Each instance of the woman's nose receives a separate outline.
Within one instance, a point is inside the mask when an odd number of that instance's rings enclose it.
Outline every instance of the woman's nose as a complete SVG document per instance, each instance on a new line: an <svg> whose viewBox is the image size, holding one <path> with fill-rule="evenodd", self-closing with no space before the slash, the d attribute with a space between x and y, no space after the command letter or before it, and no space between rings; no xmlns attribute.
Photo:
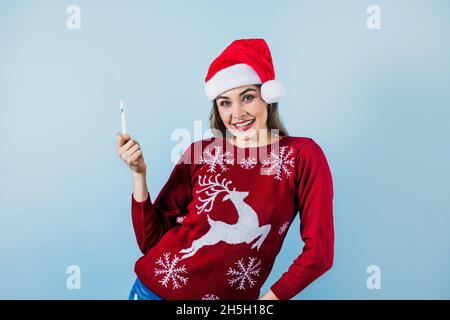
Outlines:
<svg viewBox="0 0 450 320"><path fill-rule="evenodd" d="M232 107L232 115L234 119L239 119L244 117L246 113L246 112L243 107L240 103L235 103Z"/></svg>

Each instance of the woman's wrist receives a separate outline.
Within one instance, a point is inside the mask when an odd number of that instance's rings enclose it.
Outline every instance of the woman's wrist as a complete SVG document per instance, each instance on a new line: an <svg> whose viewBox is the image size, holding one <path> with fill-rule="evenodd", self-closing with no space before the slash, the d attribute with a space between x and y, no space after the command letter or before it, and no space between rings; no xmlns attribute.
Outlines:
<svg viewBox="0 0 450 320"><path fill-rule="evenodd" d="M146 200L148 196L148 191L146 183L146 171L141 172L137 173L133 171L133 191L134 197L137 202L142 202Z"/></svg>
<svg viewBox="0 0 450 320"><path fill-rule="evenodd" d="M146 176L146 170L145 170L141 172L138 172L132 171L132 174L134 178L138 178L138 179L147 177Z"/></svg>

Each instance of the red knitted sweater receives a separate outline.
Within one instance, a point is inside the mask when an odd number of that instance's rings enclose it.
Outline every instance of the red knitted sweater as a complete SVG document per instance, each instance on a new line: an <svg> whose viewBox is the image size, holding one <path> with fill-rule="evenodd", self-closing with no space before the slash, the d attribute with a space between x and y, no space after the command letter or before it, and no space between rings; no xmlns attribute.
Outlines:
<svg viewBox="0 0 450 320"><path fill-rule="evenodd" d="M332 266L334 253L333 192L332 176L325 156L319 145L312 138L286 136L276 143L260 147L240 148L221 138L206 139L192 143L175 166L167 182L153 202L149 196L143 202L137 202L132 194L132 220L138 244L144 255L136 262L135 269L137 275L144 285L164 299L174 300L191 299L253 300L259 298L261 288L271 271L288 229L296 215L300 214L300 234L304 242L303 250L290 266L270 288L279 299L291 299Z"/></svg>

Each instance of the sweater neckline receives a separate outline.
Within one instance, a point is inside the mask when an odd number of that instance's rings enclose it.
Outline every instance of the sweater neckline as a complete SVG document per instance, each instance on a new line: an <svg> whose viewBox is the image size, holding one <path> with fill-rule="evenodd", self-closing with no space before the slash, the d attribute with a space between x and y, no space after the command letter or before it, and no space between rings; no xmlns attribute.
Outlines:
<svg viewBox="0 0 450 320"><path fill-rule="evenodd" d="M270 144L263 145L259 146L251 147L240 147L228 141L228 139L224 138L221 139L225 140L225 143L230 146L237 150L249 150L263 148L272 148L274 145L279 144L280 144L286 140L290 136L282 136L280 139L275 141Z"/></svg>

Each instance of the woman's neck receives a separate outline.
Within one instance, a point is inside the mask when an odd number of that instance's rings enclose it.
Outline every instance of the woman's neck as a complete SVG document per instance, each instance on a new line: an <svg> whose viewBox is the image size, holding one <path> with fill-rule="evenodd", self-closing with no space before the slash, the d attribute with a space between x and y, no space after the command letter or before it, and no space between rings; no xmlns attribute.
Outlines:
<svg viewBox="0 0 450 320"><path fill-rule="evenodd" d="M280 136L272 135L268 131L267 134L261 133L263 134L258 134L248 139L240 139L235 136L229 139L229 142L234 145L241 148L250 147L258 147L271 144L278 140L282 139L281 138Z"/></svg>

